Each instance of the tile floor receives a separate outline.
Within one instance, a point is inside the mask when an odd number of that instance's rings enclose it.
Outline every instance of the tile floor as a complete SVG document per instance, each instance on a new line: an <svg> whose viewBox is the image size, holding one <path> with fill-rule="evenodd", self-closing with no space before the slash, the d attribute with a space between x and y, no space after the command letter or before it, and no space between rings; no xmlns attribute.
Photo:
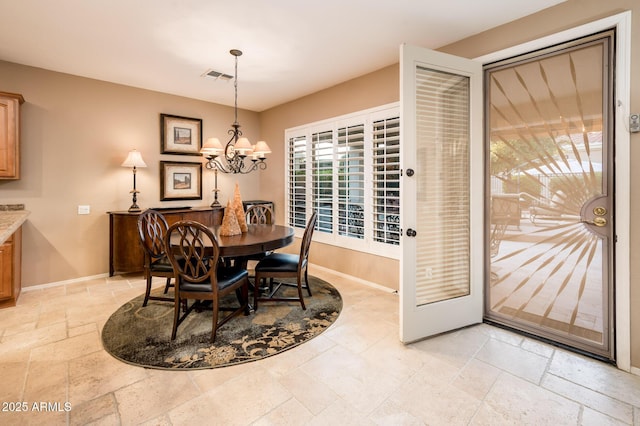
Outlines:
<svg viewBox="0 0 640 426"><path fill-rule="evenodd" d="M142 277L115 277L22 293L18 307L0 310L0 423L4 425L133 425L137 424L160 425L208 424L213 425L456 425L640 425L640 378L620 371L616 368L488 325L478 325L406 346L398 342L398 297L323 271L310 272L335 284L344 298L344 309L334 326L313 340L275 357L234 367L183 372L144 369L119 362L102 349L100 331L108 316L121 304L144 291Z"/></svg>

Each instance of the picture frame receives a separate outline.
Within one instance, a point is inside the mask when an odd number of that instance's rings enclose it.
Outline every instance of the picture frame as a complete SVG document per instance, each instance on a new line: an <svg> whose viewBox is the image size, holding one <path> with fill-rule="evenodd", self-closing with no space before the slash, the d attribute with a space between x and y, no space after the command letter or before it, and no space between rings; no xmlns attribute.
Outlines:
<svg viewBox="0 0 640 426"><path fill-rule="evenodd" d="M202 146L202 119L185 117L167 114L160 114L161 134L161 154L194 155L201 155L200 150Z"/></svg>
<svg viewBox="0 0 640 426"><path fill-rule="evenodd" d="M202 200L202 163L188 162L160 161L160 201L179 200Z"/></svg>

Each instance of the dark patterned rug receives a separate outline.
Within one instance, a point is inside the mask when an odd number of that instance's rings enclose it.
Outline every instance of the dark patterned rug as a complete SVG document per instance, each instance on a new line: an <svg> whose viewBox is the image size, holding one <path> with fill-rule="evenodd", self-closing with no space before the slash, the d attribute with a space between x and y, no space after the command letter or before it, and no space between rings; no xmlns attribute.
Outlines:
<svg viewBox="0 0 640 426"><path fill-rule="evenodd" d="M104 349L120 361L143 367L161 369L203 369L227 366L258 360L288 350L309 340L326 330L337 318L342 308L342 300L338 291L330 284L315 277L309 277L313 297L305 297L306 310L302 310L299 302L261 302L258 312L253 312L248 316L237 316L218 329L215 344L209 343L213 313L209 310L193 311L178 328L176 340L170 341L173 318L173 302L149 301L146 307L142 307L144 295L136 297L119 308L106 322L102 332ZM289 293L297 295L297 289L283 286L279 292L283 296ZM225 302L237 307L237 300L233 296Z"/></svg>

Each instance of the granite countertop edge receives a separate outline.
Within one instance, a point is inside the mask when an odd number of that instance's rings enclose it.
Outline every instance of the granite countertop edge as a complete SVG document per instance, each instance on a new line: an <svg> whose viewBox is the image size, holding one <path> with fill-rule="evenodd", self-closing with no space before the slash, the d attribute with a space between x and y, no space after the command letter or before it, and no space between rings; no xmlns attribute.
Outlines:
<svg viewBox="0 0 640 426"><path fill-rule="evenodd" d="M17 210L13 211L0 211L0 244L2 244L13 235L13 234L26 220L30 213L30 211L24 210Z"/></svg>

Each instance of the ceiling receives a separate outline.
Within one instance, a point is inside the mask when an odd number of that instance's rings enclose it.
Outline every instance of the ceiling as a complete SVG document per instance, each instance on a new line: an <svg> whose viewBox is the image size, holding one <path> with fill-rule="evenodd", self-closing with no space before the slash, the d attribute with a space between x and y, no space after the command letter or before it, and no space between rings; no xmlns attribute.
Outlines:
<svg viewBox="0 0 640 426"><path fill-rule="evenodd" d="M234 104L233 82L201 76L210 69L234 75L234 57L229 54L230 48L244 51L238 62L238 107L259 112L398 62L400 44L405 43L431 48L437 48L559 3L565 0L396 0L392 1L350 0L236 0L120 0L98 1L76 0L0 0L0 60L18 63L76 75L228 105Z"/></svg>

